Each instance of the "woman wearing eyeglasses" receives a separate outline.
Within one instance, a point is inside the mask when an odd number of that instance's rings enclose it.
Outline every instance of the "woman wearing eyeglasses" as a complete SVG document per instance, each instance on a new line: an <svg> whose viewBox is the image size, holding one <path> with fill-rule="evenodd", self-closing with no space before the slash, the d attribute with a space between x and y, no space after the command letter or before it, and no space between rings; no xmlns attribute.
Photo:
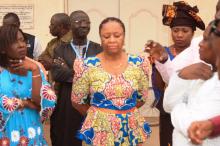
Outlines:
<svg viewBox="0 0 220 146"><path fill-rule="evenodd" d="M220 115L213 118L210 118L206 120L198 121L193 122L190 126L188 130L188 133L189 137L194 144L202 144L204 139L208 138L209 137L213 137L220 136ZM220 55L220 48L219 50L220 42L220 19L217 19L211 24L211 28L210 32L211 36L211 42L210 40L213 49L217 55L217 59ZM218 73L219 75L220 69L219 61L217 61ZM218 18L218 16L216 17Z"/></svg>

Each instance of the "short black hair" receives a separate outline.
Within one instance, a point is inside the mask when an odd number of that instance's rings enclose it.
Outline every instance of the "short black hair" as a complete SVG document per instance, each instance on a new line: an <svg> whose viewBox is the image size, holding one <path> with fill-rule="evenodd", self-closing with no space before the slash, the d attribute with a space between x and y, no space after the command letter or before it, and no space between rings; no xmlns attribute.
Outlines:
<svg viewBox="0 0 220 146"><path fill-rule="evenodd" d="M120 24L123 30L123 31L125 35L125 26L123 22L118 18L114 17L108 17L106 18L100 23L99 28L99 34L101 34L101 30L104 24L106 24L108 22L116 22Z"/></svg>
<svg viewBox="0 0 220 146"><path fill-rule="evenodd" d="M65 29L70 29L70 17L65 13L57 13L55 14L51 17L55 17L59 18L59 23L62 24Z"/></svg>
<svg viewBox="0 0 220 146"><path fill-rule="evenodd" d="M12 12L8 13L3 17L3 25L7 25L9 24L5 24L5 20L9 18L13 18L14 21L15 22L9 25L18 25L19 28L20 26L20 20L17 14Z"/></svg>
<svg viewBox="0 0 220 146"><path fill-rule="evenodd" d="M20 30L17 26L11 25L4 25L0 27L0 66L3 67L8 67L9 63L8 61L8 57L6 53L6 50L11 47L11 45L15 43L17 40L17 34L19 31L24 35L21 29Z"/></svg>

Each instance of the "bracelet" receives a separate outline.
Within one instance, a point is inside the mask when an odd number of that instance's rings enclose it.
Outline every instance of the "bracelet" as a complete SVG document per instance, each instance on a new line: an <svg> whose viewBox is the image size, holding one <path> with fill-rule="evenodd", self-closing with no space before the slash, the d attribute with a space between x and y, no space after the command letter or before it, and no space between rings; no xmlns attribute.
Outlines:
<svg viewBox="0 0 220 146"><path fill-rule="evenodd" d="M36 78L42 76L39 74L35 75L32 75L32 78Z"/></svg>

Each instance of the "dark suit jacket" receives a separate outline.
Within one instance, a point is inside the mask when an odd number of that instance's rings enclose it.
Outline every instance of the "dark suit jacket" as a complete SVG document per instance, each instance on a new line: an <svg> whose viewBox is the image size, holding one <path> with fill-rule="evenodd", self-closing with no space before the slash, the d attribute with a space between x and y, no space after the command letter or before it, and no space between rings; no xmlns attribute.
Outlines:
<svg viewBox="0 0 220 146"><path fill-rule="evenodd" d="M64 44L54 50L54 58L58 58L59 57L63 58L66 63L67 64L69 68L65 68L61 66L54 66L52 69L52 75L54 80L58 82L65 83L65 82L70 83L72 83L73 77L73 65L75 58L76 60L76 55L72 48L70 44ZM86 54L86 58L87 57L95 56L102 51L101 46L98 44L94 42L90 41L88 48L88 50ZM85 51L84 52L85 54Z"/></svg>
<svg viewBox="0 0 220 146"><path fill-rule="evenodd" d="M51 70L52 76L55 82L59 82L58 95L58 99L56 107L54 112L51 118L51 135L52 145L55 146L81 146L81 140L80 142L77 138L76 140L76 134L77 130L79 130L81 126L83 118L78 111L72 107L71 100L72 82L74 74L73 69L73 65L75 58L76 60L76 55L72 48L70 44L62 44L62 45L55 49L54 52L54 58L56 58L60 57L64 60L68 67L69 68L66 68L60 65L54 65ZM86 55L86 57L89 57L94 56L101 52L102 50L100 45L91 41L90 41Z"/></svg>
<svg viewBox="0 0 220 146"><path fill-rule="evenodd" d="M24 36L27 42L27 56L33 59L34 58L33 54L34 50L35 38L35 36L27 33L24 33Z"/></svg>

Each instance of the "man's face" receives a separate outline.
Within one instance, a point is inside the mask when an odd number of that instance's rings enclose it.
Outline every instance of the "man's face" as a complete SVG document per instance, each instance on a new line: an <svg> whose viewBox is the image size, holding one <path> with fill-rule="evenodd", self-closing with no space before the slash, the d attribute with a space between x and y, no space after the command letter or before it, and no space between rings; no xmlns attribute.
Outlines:
<svg viewBox="0 0 220 146"><path fill-rule="evenodd" d="M211 26L210 24L205 30L203 34L203 39L199 44L200 50L199 48L200 59L206 62L207 63L211 64L215 62L216 58L215 52L213 50L211 46L210 38L210 34Z"/></svg>
<svg viewBox="0 0 220 146"><path fill-rule="evenodd" d="M219 48L220 44L220 21L218 20L216 20L212 23L211 28L211 33L210 38L211 46L216 55L219 61L220 55L220 46Z"/></svg>
<svg viewBox="0 0 220 146"><path fill-rule="evenodd" d="M210 38L211 46L213 50L214 51L217 58L216 59L216 65L218 69L219 80L220 78L220 46L219 48L220 44L220 22L219 20L215 20L212 25L211 28L211 33Z"/></svg>
<svg viewBox="0 0 220 146"><path fill-rule="evenodd" d="M216 6L216 8L215 19L220 18L220 0L218 0L218 2Z"/></svg>
<svg viewBox="0 0 220 146"><path fill-rule="evenodd" d="M75 36L79 38L83 38L87 37L88 34L90 30L90 21L88 16L83 13L78 13L72 18L71 23L71 28L74 35Z"/></svg>

